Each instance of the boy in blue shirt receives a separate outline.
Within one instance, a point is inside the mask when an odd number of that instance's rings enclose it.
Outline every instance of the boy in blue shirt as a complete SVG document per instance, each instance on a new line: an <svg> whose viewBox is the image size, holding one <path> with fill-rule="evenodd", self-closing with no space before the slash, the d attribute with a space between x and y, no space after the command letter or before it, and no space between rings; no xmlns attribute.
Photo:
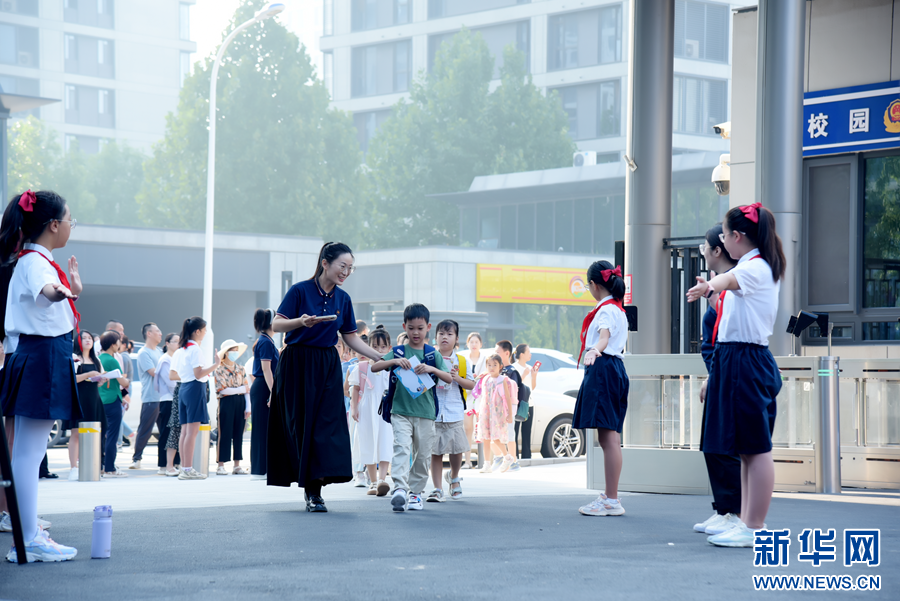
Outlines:
<svg viewBox="0 0 900 601"><path fill-rule="evenodd" d="M434 423L436 416L433 387L425 391L415 399L399 380L395 386L391 415L394 439L394 454L391 466L391 475L394 487L391 503L393 511L420 510L424 508L421 496L427 484L429 464L435 437ZM416 374L429 374L447 383L452 382L452 378L439 352L428 346L429 353L426 359L426 343L431 327L429 310L423 305L415 303L405 307L403 328L409 339L404 346L404 356L396 358L393 349L369 369L374 373L387 369L392 371L396 368L411 369L409 358L416 356L420 362L415 369ZM433 366L428 364L433 356Z"/></svg>

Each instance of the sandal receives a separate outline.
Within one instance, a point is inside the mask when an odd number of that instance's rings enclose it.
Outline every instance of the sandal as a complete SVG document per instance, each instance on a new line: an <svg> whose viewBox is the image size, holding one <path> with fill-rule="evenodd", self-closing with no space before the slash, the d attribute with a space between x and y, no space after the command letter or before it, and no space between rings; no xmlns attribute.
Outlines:
<svg viewBox="0 0 900 601"><path fill-rule="evenodd" d="M232 474L235 475L246 475L250 473L244 467L240 466L234 468Z"/></svg>
<svg viewBox="0 0 900 601"><path fill-rule="evenodd" d="M458 499L462 497L462 490L459 484L463 479L459 477L455 478L451 478L451 471L445 471L444 478L445 482L448 484L450 492L450 497L454 499Z"/></svg>

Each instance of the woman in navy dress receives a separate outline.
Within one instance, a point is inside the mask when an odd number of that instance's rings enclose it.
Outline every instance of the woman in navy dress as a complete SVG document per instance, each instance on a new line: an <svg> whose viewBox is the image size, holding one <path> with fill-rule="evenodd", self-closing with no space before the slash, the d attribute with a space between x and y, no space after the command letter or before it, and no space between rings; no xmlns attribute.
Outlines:
<svg viewBox="0 0 900 601"><path fill-rule="evenodd" d="M73 256L68 261L69 277L53 260L52 251L65 247L75 223L64 199L54 192L29 190L13 199L4 211L0 228L0 293L5 293L6 302L2 307L3 338L7 359L0 376L0 404L4 416L15 421L15 434L12 453L12 463L27 561L64 561L76 557L76 549L54 543L37 523L38 474L52 424L58 419L77 423L82 417L78 397L73 355L73 331L77 331L79 316L74 303L82 289L77 262ZM17 554L14 546L6 558L11 562L17 562Z"/></svg>
<svg viewBox="0 0 900 601"><path fill-rule="evenodd" d="M704 456L714 500L712 504L714 512L707 520L694 525L694 531L711 535L719 534L740 521L741 501L741 470L740 457L735 454L704 453ZM737 263L726 251L720 236L723 232L722 225L718 224L706 232L705 241L700 248L710 272L725 273L734 268ZM709 300L708 308L702 320L702 333L701 354L708 371L711 372L715 345L714 333L717 316L716 305L720 295L715 293ZM703 445L703 432L701 428L701 448ZM703 410L705 415L707 404L703 403Z"/></svg>
<svg viewBox="0 0 900 601"><path fill-rule="evenodd" d="M585 374L577 397L573 418L573 427L580 429L595 429L604 455L605 490L597 499L579 509L580 514L591 516L622 516L625 511L618 499L618 482L622 467L622 460L620 436L626 413L629 381L622 359L627 338L628 325L622 302L626 287L620 269L605 261L596 261L588 268L587 277L590 292L598 302L596 307L588 314L583 323L581 337L582 346L578 357L587 348L584 354Z"/></svg>
<svg viewBox="0 0 900 601"><path fill-rule="evenodd" d="M774 467L771 436L776 416L776 397L781 388L780 372L768 347L768 339L773 331L779 300L780 282L785 272L785 258L773 215L758 202L748 206L735 207L727 213L720 238L730 256L739 259L736 267L707 281L702 276L686 295L689 302L721 292L714 337L715 347L709 380L700 397L706 397L702 449L703 453L740 454L742 463L741 485L742 495L741 522L725 532L708 537L708 542L717 546L753 547L755 530L763 528L774 488Z"/></svg>
<svg viewBox="0 0 900 601"><path fill-rule="evenodd" d="M273 324L274 332L285 333L285 347L278 361L273 384L269 423L267 484L287 487L294 481L304 488L307 512L327 512L321 492L326 484L348 482L352 479L350 439L344 404L340 357L335 347L340 332L346 345L373 360L380 360L380 356L359 338L351 298L340 287L354 270L352 252L346 244L329 242L320 251L314 276L291 286L277 311Z"/></svg>
<svg viewBox="0 0 900 601"><path fill-rule="evenodd" d="M252 423L251 438L251 479L264 479L268 470L267 447L270 397L278 362L279 354L273 338L272 324L274 313L271 309L257 309L254 315L254 326L259 336L253 347L253 355L252 374L254 378L250 391Z"/></svg>

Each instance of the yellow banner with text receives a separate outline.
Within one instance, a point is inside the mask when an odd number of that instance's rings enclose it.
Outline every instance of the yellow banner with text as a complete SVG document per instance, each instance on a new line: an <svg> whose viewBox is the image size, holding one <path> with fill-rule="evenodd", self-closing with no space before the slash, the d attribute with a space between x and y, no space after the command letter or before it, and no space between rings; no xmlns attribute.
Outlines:
<svg viewBox="0 0 900 601"><path fill-rule="evenodd" d="M587 287L585 280L586 269L576 269L486 264L477 264L476 297L479 302L556 305L591 306L596 304Z"/></svg>

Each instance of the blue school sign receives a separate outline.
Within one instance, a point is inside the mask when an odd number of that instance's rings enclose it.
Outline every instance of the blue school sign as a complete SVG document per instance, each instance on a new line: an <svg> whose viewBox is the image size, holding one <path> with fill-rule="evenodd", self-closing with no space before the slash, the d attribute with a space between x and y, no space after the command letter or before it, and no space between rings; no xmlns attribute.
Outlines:
<svg viewBox="0 0 900 601"><path fill-rule="evenodd" d="M806 93L804 97L804 111L803 156L812 156L874 150L900 147L900 80L882 83Z"/></svg>

